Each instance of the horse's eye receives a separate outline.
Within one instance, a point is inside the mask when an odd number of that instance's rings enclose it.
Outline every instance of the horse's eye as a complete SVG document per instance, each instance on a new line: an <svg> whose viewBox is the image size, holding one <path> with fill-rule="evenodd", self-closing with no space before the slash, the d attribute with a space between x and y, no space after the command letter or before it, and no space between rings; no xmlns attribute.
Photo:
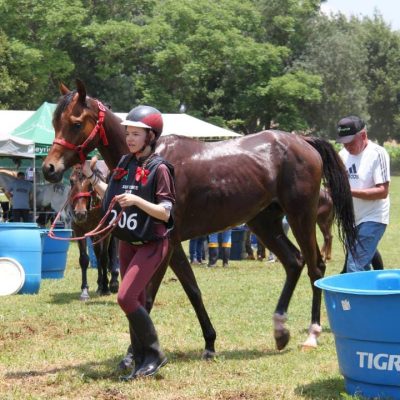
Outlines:
<svg viewBox="0 0 400 400"><path fill-rule="evenodd" d="M81 128L82 124L77 122L76 124L75 122L73 126L74 130L79 130Z"/></svg>

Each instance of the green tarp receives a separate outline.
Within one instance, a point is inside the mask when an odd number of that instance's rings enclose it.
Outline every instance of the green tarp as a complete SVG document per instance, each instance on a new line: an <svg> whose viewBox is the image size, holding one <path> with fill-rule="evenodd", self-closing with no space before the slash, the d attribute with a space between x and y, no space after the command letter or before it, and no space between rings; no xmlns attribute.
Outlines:
<svg viewBox="0 0 400 400"><path fill-rule="evenodd" d="M46 156L50 148L55 136L54 130L52 124L53 113L57 105L55 104L44 102L36 112L29 118L11 132L11 135L22 138L29 139L35 142L35 152L36 156Z"/></svg>

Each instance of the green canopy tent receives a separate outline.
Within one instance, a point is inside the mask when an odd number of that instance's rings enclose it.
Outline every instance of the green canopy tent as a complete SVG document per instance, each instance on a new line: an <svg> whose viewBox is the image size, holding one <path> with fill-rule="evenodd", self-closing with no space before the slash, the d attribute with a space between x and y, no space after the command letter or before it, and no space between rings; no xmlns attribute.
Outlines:
<svg viewBox="0 0 400 400"><path fill-rule="evenodd" d="M55 135L54 129L52 124L53 114L56 108L56 104L44 102L32 115L10 133L16 138L29 139L35 143L35 154L36 158L41 158L46 157L52 145ZM45 182L40 170L37 182L43 183ZM64 176L64 182L68 182L70 173L66 173Z"/></svg>
<svg viewBox="0 0 400 400"><path fill-rule="evenodd" d="M44 102L34 114L11 132L11 135L17 137L31 140L35 142L35 156L46 156L50 148L55 136L54 130L52 124L52 119L56 104Z"/></svg>

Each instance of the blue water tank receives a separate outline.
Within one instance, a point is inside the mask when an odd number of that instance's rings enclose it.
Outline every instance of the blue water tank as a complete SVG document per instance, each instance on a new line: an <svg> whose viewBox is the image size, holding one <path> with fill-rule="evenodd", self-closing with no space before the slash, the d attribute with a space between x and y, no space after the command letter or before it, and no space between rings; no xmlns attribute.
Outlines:
<svg viewBox="0 0 400 400"><path fill-rule="evenodd" d="M25 280L24 284L18 293L21 294L33 294L38 293L41 281L41 265L42 249L40 231L39 226L35 223L21 223L14 222L10 223L0 223L0 257L6 257L18 261L24 269L25 275Z"/></svg>

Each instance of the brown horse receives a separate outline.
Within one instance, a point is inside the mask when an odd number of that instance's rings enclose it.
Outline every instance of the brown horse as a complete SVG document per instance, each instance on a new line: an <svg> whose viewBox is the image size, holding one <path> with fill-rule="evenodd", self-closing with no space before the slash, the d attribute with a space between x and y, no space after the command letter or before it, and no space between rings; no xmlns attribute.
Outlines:
<svg viewBox="0 0 400 400"><path fill-rule="evenodd" d="M314 281L324 276L326 268L317 245L316 232L317 210L320 186L323 178L332 197L341 239L352 245L356 239L352 200L347 175L342 163L332 145L318 138L306 138L278 131L266 131L223 142L205 143L189 138L172 135L161 137L155 150L174 165L177 196L175 218L175 227L171 239L173 244L169 262L194 307L203 331L205 342L204 357L211 357L214 353L216 333L209 319L194 275L180 241L219 231L245 223L279 259L285 268L286 280L274 314L274 335L278 349L283 349L288 343L290 335L285 323L289 303L305 263L307 264L312 293L311 326L304 347L316 347L320 328L321 291L313 285ZM53 117L56 138L42 166L45 178L51 182L59 181L66 169L83 160L89 152L97 148L110 169L114 168L122 155L128 153L124 130L119 118L95 99L87 97L84 84L77 80L77 91L71 91L62 84L60 88L63 95L58 104ZM299 245L301 252L289 240L282 230L282 217L286 214L293 233ZM156 294L168 264L167 260L151 281L152 295Z"/></svg>
<svg viewBox="0 0 400 400"><path fill-rule="evenodd" d="M88 232L97 226L103 215L100 205L100 201L92 187L89 180L83 175L80 169L75 169L70 176L71 189L68 201L72 216L72 227L75 237L83 237ZM118 280L119 274L119 264L117 256L116 239L112 236L108 236L103 240L93 245L94 252L96 256L97 262L98 277L97 282L98 286L97 293L103 296L118 292L119 284ZM89 288L87 278L87 271L89 262L89 258L87 252L86 239L77 240L79 251L79 260L82 276L81 292L80 299L84 301L89 300ZM111 274L111 280L109 280L108 275L109 270Z"/></svg>

